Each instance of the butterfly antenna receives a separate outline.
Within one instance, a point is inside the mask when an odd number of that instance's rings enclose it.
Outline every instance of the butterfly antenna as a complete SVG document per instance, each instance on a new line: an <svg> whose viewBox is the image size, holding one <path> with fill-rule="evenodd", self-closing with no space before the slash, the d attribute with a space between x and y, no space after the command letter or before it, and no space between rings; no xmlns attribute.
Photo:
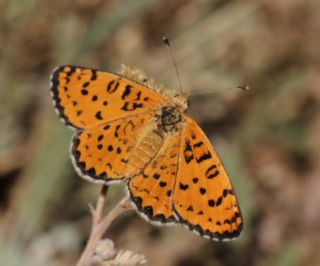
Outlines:
<svg viewBox="0 0 320 266"><path fill-rule="evenodd" d="M170 43L168 38L167 37L163 37L162 39L164 44L168 50L169 50L172 61L175 69L179 84L180 95L181 93L182 95L182 84L178 70L175 58L172 52Z"/></svg>
<svg viewBox="0 0 320 266"><path fill-rule="evenodd" d="M247 85L242 85L235 87L231 88L219 89L203 90L193 93L190 95L193 96L207 94L216 93L214 92L221 91L229 90L236 91L246 91L250 90L250 87Z"/></svg>

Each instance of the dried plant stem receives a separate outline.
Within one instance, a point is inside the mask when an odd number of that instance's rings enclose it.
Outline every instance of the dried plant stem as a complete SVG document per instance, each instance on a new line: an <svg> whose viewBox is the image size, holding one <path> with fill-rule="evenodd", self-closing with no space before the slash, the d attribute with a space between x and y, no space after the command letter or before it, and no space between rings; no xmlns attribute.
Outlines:
<svg viewBox="0 0 320 266"><path fill-rule="evenodd" d="M101 218L103 209L108 188L107 184L102 186L101 192L98 198L97 203L95 208L91 207L92 217L92 227L89 239L85 248L76 266L88 266L91 264L93 255L98 242L103 236L105 232L116 218L121 214L131 209L131 205L129 199L126 197L119 202L102 220Z"/></svg>
<svg viewBox="0 0 320 266"><path fill-rule="evenodd" d="M103 210L107 193L108 191L108 186L104 184L102 185L101 191L97 200L96 206L95 210L91 205L90 207L92 215L92 228L94 228L99 224Z"/></svg>

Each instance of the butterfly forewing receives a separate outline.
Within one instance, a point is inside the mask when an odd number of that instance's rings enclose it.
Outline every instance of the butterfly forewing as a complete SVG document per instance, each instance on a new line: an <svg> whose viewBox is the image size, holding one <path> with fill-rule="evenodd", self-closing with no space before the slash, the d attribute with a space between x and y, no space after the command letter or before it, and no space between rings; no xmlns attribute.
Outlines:
<svg viewBox="0 0 320 266"><path fill-rule="evenodd" d="M165 99L155 92L139 83L119 75L98 70L72 66L60 66L53 71L51 78L51 90L54 104L59 115L66 124L74 128L79 129L88 128L112 120L122 117L143 112L156 104L164 103Z"/></svg>
<svg viewBox="0 0 320 266"><path fill-rule="evenodd" d="M231 239L237 237L241 231L242 227L242 219L240 209L229 178L217 154L207 138L195 122L189 117L185 116L186 123L182 131L180 150L180 157L177 175L173 197L173 204L175 213L178 220L192 230L202 235L216 240Z"/></svg>

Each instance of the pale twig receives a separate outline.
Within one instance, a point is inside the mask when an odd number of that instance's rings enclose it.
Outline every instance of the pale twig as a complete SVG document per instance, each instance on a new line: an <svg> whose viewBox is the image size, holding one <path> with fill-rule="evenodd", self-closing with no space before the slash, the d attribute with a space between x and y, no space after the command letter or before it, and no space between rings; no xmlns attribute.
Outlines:
<svg viewBox="0 0 320 266"><path fill-rule="evenodd" d="M104 184L102 185L101 191L97 200L96 207L95 209L91 207L92 217L93 228L98 225L99 221L100 222L104 206L107 192L108 190L108 186Z"/></svg>
<svg viewBox="0 0 320 266"><path fill-rule="evenodd" d="M131 205L129 199L126 197L119 202L102 220L101 218L103 209L106 195L107 191L107 186L103 185L101 192L97 201L96 208L91 210L92 212L92 227L89 239L85 248L76 266L88 266L91 264L92 260L97 244L101 239L106 231L114 220L120 215L125 212L131 209Z"/></svg>

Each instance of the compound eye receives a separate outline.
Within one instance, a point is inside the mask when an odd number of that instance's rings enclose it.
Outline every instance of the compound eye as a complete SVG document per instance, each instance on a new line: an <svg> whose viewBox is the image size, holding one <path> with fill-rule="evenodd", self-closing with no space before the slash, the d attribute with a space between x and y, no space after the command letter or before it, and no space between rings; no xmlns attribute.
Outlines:
<svg viewBox="0 0 320 266"><path fill-rule="evenodd" d="M189 98L188 100L187 98L187 107L189 108L191 103Z"/></svg>

